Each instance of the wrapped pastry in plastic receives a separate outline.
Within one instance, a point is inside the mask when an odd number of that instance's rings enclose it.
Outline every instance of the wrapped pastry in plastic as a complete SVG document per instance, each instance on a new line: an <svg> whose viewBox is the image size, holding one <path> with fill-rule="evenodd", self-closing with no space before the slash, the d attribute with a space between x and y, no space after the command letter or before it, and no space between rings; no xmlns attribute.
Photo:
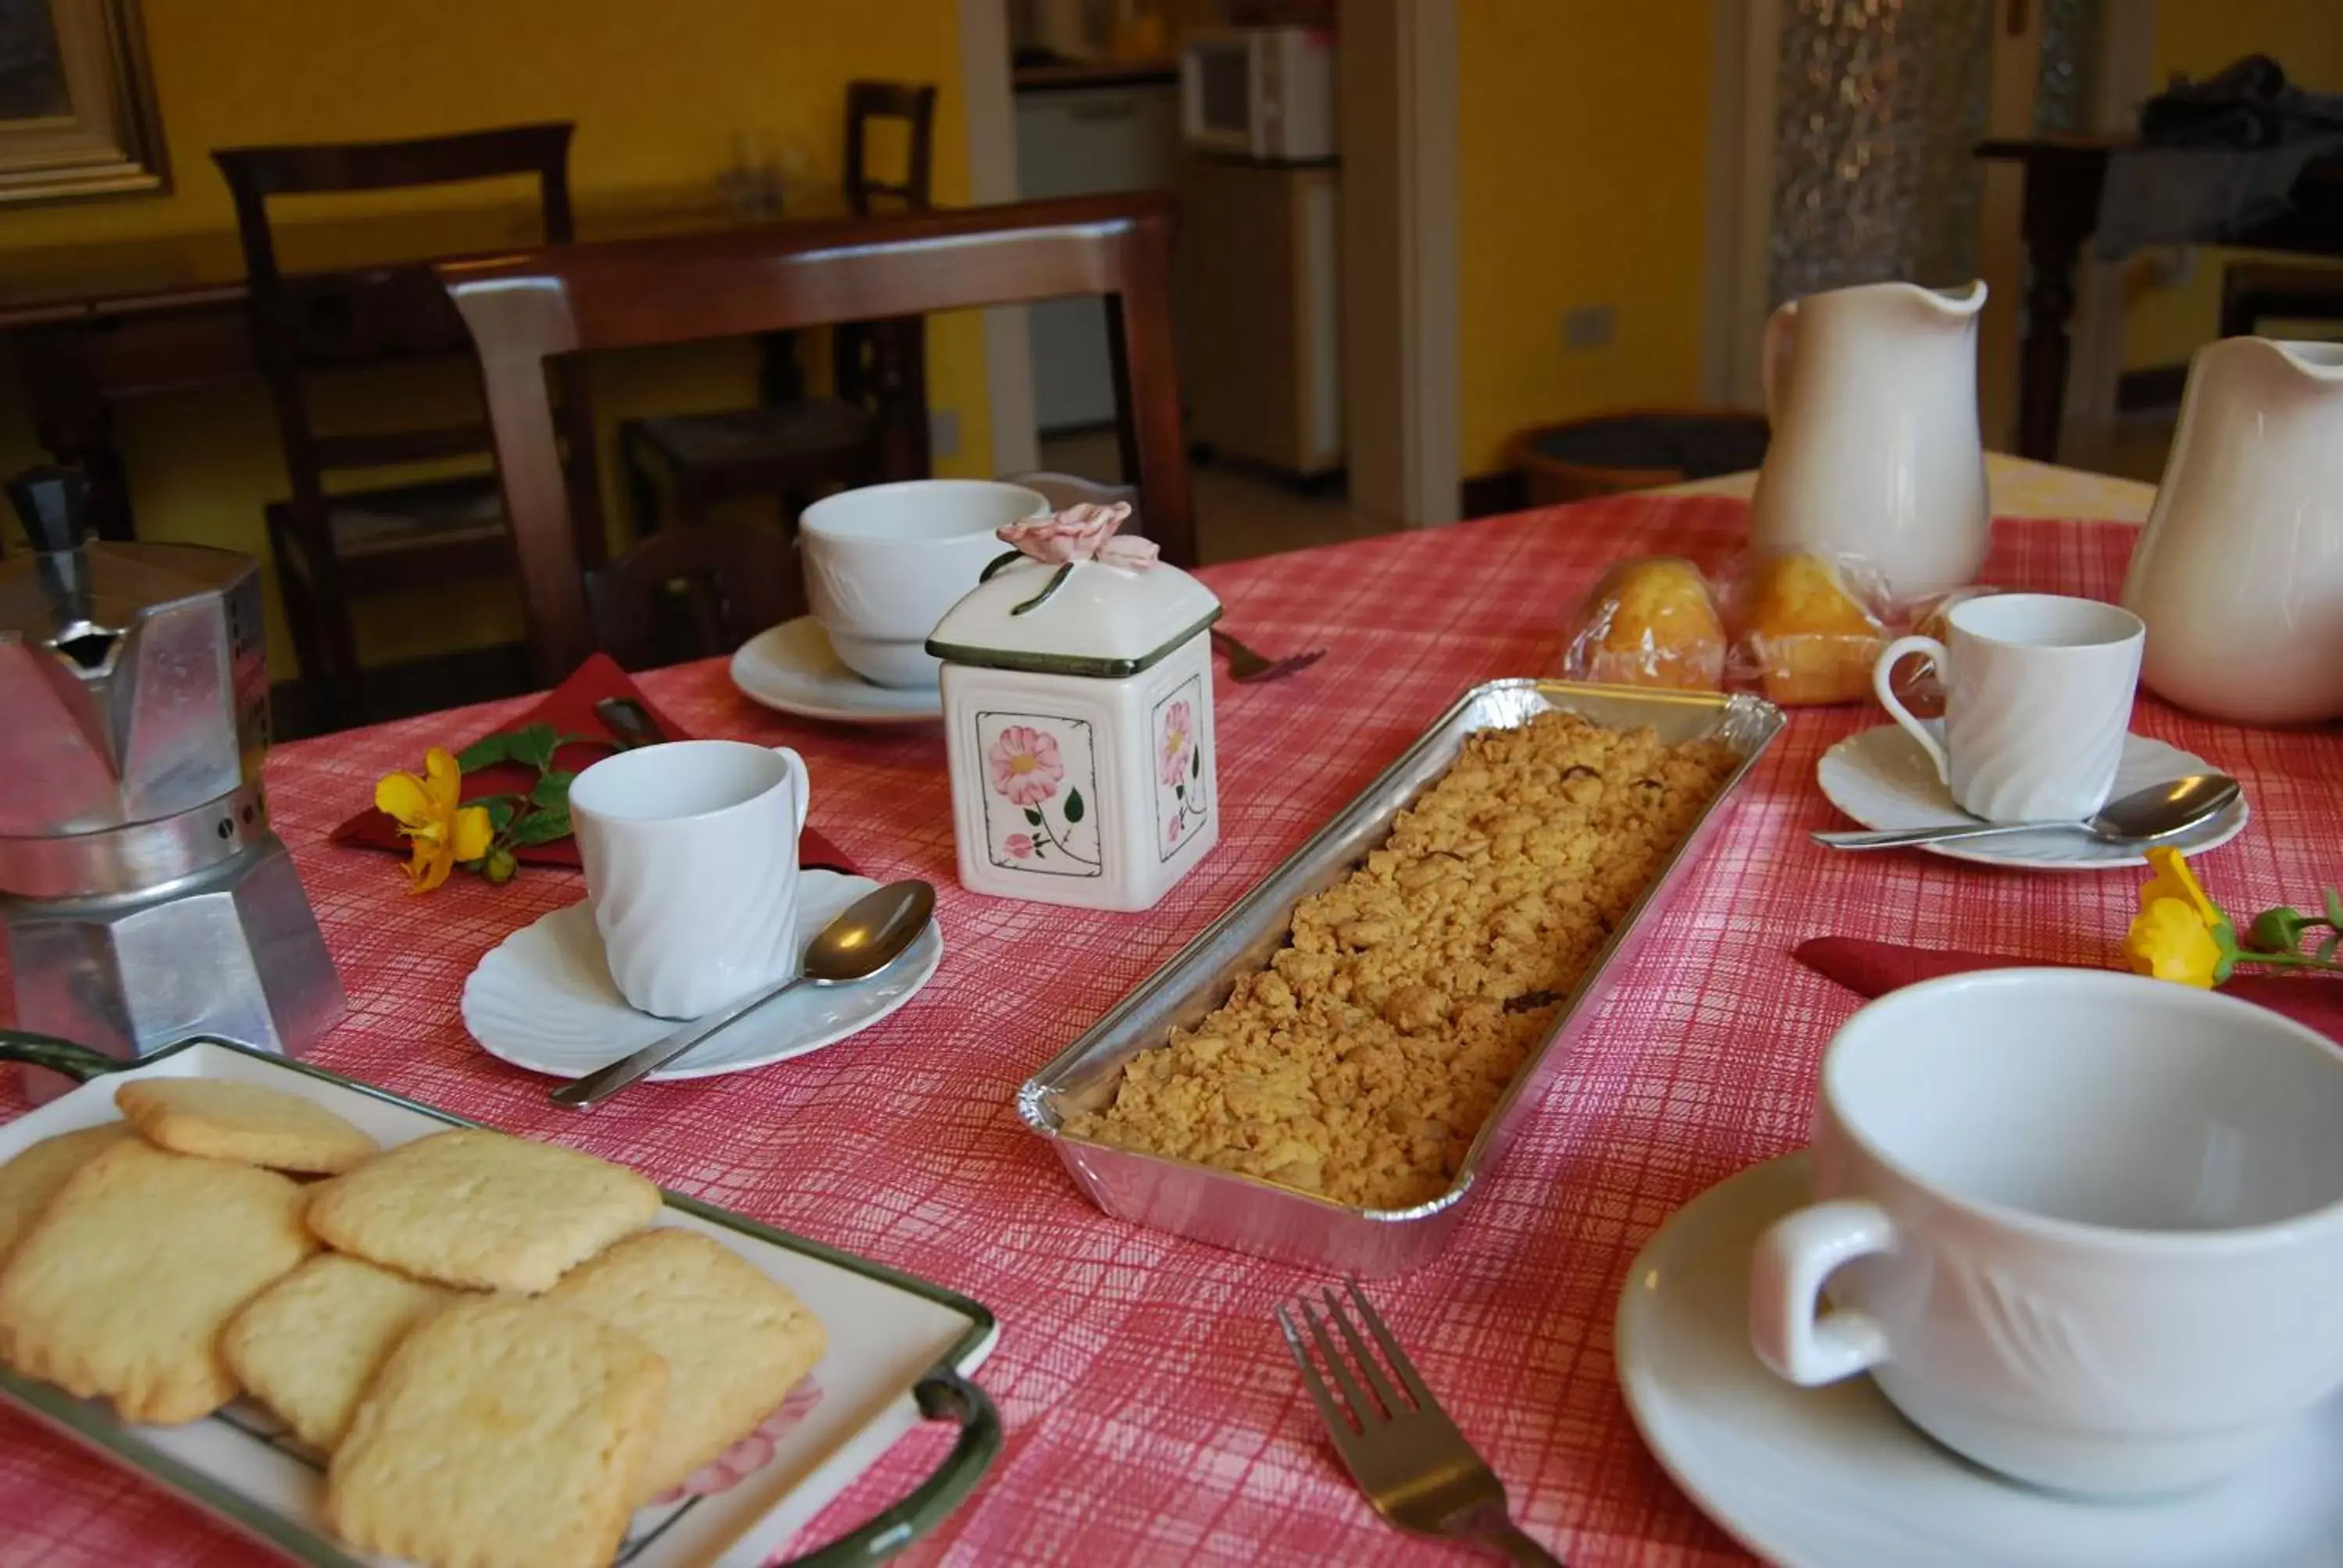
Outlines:
<svg viewBox="0 0 2343 1568"><path fill-rule="evenodd" d="M1913 653L1899 658L1890 675L1891 687L1899 700L1916 717L1927 719L1943 715L1945 698L1940 673L1926 655ZM1950 612L1956 605L1976 597L2000 592L1996 588L1973 584L1930 597L1912 605L1911 632L1944 642L1948 639Z"/></svg>
<svg viewBox="0 0 2343 1568"><path fill-rule="evenodd" d="M1857 563L1800 553L1756 560L1750 568L1740 599L1740 662L1768 699L1780 706L1813 706L1861 701L1871 695L1873 668L1887 639L1878 606L1883 596Z"/></svg>
<svg viewBox="0 0 2343 1568"><path fill-rule="evenodd" d="M1566 678L1611 684L1688 690L1721 690L1728 641L1709 586L1694 562L1677 557L1649 556L1623 559L1606 573L1581 607L1565 646L1562 672Z"/></svg>

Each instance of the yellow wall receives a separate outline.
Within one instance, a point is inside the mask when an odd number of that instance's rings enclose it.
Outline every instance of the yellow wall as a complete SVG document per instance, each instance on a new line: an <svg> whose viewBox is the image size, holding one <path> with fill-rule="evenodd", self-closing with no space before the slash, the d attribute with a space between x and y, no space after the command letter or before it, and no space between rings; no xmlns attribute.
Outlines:
<svg viewBox="0 0 2343 1568"><path fill-rule="evenodd" d="M0 212L0 251L232 228L231 203L208 152L224 145L414 136L535 119L575 119L571 182L579 209L715 195L737 131L764 132L809 178L834 182L841 160L843 83L858 75L939 82L937 198L965 202L969 186L954 0L145 0L146 28L176 186L167 196ZM260 508L286 485L266 397L256 388L134 402L123 410L119 427L142 531L151 538L203 539L266 555ZM746 345L710 345L626 357L594 367L598 410L606 425L639 412L737 406L751 397L754 354ZM930 402L960 416L960 447L943 471L986 473L990 448L980 325L969 315L930 323ZM374 662L448 646L451 621L463 640L516 634L518 615L508 595L480 594L454 612L443 601L385 606L360 619L364 655ZM0 365L0 460L17 465L35 456L13 368ZM493 187L453 188L421 197L429 202L510 199ZM291 668L280 622L270 628L275 668Z"/></svg>
<svg viewBox="0 0 2343 1568"><path fill-rule="evenodd" d="M2156 17L2155 80L2159 89L2175 73L2202 79L2247 54L2265 53L2278 61L2298 85L2327 92L2343 92L2343 0L2160 0ZM2222 268L2227 261L2253 253L2207 246L2196 249L2190 276L2158 286L2145 273L2152 262L2134 263L2134 288L2126 320L2126 365L2137 367L2180 363L2217 333Z"/></svg>
<svg viewBox="0 0 2343 1568"><path fill-rule="evenodd" d="M1504 439L1522 426L1604 408L1684 405L1698 397L1710 36L1709 0L1639 0L1632 5L1589 0L1468 0L1458 7L1459 117L1457 130L1460 317L1460 458L1468 476L1501 468ZM1562 317L1570 307L1613 306L1616 334L1605 347L1564 351Z"/></svg>

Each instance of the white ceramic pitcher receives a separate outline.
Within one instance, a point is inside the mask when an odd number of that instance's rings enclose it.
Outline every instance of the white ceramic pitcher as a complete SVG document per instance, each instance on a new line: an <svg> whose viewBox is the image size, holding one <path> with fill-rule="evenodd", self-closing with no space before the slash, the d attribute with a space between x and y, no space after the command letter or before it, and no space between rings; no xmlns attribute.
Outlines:
<svg viewBox="0 0 2343 1568"><path fill-rule="evenodd" d="M1752 501L1752 540L1765 552L1856 556L1873 564L1898 597L1930 593L1974 581L1989 548L1989 520L1976 397L1977 317L1988 292L1981 280L1945 291L1894 281L1841 289L1785 302L1767 320L1762 355L1766 407L1773 434Z"/></svg>
<svg viewBox="0 0 2343 1568"><path fill-rule="evenodd" d="M2123 600L2148 627L2142 682L2159 696L2205 715L2248 724L2308 723L2343 716L2343 344L2233 337L2205 346L2193 357L2178 424L2157 497L2131 560Z"/></svg>

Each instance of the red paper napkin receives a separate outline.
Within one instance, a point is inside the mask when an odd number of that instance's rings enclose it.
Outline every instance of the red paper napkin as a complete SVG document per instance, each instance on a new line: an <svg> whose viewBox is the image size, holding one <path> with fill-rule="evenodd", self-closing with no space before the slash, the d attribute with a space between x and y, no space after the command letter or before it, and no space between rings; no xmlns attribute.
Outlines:
<svg viewBox="0 0 2343 1568"><path fill-rule="evenodd" d="M662 733L675 739L690 739L689 733L648 700L623 670L606 655L597 652L529 711L487 733L508 731L534 723L548 723L561 734L596 738L562 747L554 759L557 767L576 772L613 753L617 742L595 710L596 703L608 698L626 697L643 703ZM333 843L406 853L406 845L392 817L368 806L339 826L329 838ZM535 770L523 763L498 763L465 776L466 798L526 791L535 781ZM854 865L832 842L809 824L799 839L799 864L856 875ZM515 849L516 859L524 863L578 869L580 862L574 837ZM458 745L441 741L453 753L482 737L473 737Z"/></svg>
<svg viewBox="0 0 2343 1568"><path fill-rule="evenodd" d="M1868 999L1923 980L1962 972L2008 967L2085 967L2042 963L2021 957L1956 950L1923 950L1872 940L1832 937L1807 940L1794 950L1795 956L1809 968ZM2315 976L2291 977L2238 973L2218 988L2224 994L2261 1005L2343 1041L2343 981Z"/></svg>

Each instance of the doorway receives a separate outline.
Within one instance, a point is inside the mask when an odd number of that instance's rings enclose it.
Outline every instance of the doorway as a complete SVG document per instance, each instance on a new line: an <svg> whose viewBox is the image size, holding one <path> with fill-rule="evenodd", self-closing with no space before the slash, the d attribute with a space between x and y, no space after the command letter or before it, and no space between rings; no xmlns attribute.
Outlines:
<svg viewBox="0 0 2343 1568"><path fill-rule="evenodd" d="M1453 518L1460 478L1455 425L1454 7L1452 0L1349 0L1339 15L1346 43L1340 58L1342 136L1340 349L1343 425L1350 433L1349 498L1300 496L1291 487L1233 467L1198 472L1199 526L1211 556L1253 554ZM1056 304L987 313L985 337L995 472L1056 467L1106 480L1120 477L1111 438L1084 428L1083 410L1096 411L1103 361L1080 346L1093 328ZM1045 180L1022 178L1025 108L1014 69L1013 0L959 0L973 198L983 202L1061 193L1060 175L1095 181L1102 171L1044 156ZM1080 95L1060 99L1066 120L1086 116L1133 144L1116 169L1145 178L1163 134L1153 106L1115 103L1111 94L1094 105ZM1155 8L1186 15L1199 6L1175 3Z"/></svg>

